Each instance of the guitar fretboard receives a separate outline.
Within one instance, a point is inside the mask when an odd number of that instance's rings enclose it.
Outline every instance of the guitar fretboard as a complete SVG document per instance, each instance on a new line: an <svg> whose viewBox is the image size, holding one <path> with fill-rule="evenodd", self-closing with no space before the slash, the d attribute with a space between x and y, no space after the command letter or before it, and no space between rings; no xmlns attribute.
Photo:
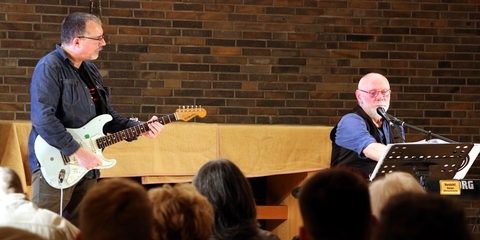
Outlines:
<svg viewBox="0 0 480 240"><path fill-rule="evenodd" d="M164 125L178 120L177 119L176 112L162 117L156 120L152 121L129 128L112 134L101 137L96 140L98 147L102 149L106 147L124 140L138 136L145 132L150 130L148 126L149 123L158 122Z"/></svg>

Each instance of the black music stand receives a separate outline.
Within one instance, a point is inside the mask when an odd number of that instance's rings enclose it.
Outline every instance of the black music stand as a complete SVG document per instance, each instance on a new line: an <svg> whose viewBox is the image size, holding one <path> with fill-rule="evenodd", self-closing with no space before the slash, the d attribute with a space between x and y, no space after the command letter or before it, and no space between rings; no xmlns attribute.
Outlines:
<svg viewBox="0 0 480 240"><path fill-rule="evenodd" d="M443 143L439 144L431 143L424 143L420 144L412 143L401 143L399 144L388 144L386 149L370 177L370 181L393 171L402 171L410 173L417 178L425 189L426 179L438 180L445 179L452 179L458 171L471 166L467 163L476 159L469 159L469 152L473 149L474 143Z"/></svg>

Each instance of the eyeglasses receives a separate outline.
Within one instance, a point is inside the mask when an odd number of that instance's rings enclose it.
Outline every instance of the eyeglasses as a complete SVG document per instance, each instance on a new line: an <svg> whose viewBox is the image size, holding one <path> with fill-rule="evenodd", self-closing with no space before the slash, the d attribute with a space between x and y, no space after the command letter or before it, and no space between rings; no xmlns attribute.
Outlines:
<svg viewBox="0 0 480 240"><path fill-rule="evenodd" d="M386 97L390 96L391 91L390 89L386 90L382 90L378 91L378 90L367 91L359 89L358 90L369 94L371 96L369 97L376 98L380 92L384 97Z"/></svg>
<svg viewBox="0 0 480 240"><path fill-rule="evenodd" d="M105 37L107 36L103 35L99 38L94 38L83 36L77 36L77 38L83 38L93 40L99 42L97 43L101 43L102 39L103 40L105 41Z"/></svg>

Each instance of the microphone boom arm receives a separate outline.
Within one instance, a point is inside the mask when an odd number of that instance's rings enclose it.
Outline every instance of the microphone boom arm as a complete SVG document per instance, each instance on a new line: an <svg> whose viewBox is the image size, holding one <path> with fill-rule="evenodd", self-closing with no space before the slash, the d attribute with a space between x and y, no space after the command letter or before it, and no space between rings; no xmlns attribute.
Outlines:
<svg viewBox="0 0 480 240"><path fill-rule="evenodd" d="M432 137L440 139L450 143L459 143L455 141L444 137L431 132L432 131L427 131L423 129L418 128L396 118L395 118L391 121L394 123L401 126L407 127L412 129L423 133Z"/></svg>

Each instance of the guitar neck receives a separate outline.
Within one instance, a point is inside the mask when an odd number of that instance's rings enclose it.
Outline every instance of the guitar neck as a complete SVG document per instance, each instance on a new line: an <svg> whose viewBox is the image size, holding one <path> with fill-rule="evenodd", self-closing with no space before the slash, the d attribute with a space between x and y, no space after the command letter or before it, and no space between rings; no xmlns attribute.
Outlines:
<svg viewBox="0 0 480 240"><path fill-rule="evenodd" d="M148 126L149 123L158 122L164 125L178 120L176 113L174 113L159 118L156 120L150 121L146 123L135 126L112 134L101 137L96 140L98 148L104 148L111 145L130 138L136 137L140 135L145 132L149 131L150 129Z"/></svg>

